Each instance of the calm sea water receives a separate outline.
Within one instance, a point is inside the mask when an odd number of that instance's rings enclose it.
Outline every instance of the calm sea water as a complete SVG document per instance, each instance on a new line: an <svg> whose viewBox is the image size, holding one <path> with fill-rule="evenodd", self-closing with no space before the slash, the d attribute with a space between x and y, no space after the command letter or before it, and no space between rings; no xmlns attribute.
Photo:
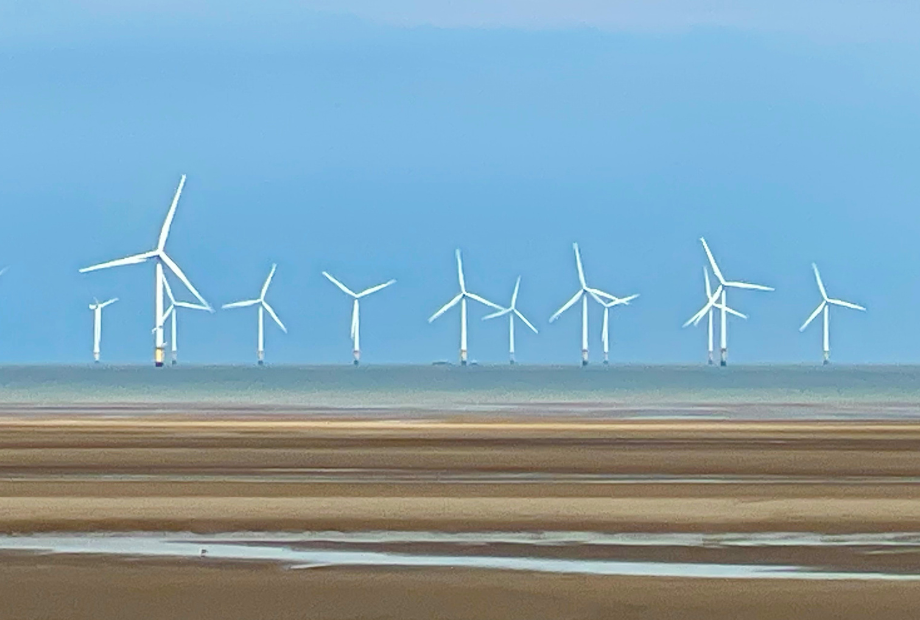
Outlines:
<svg viewBox="0 0 920 620"><path fill-rule="evenodd" d="M718 412L718 407L797 405L818 410L852 410L856 416L885 411L897 416L911 416L920 411L920 366L815 367L807 366L760 366L727 368L662 366L559 367L495 366L453 367L423 366L303 366L246 367L240 366L181 366L159 369L143 366L122 367L94 366L0 366L0 404L183 403L258 404L301 407L442 409L449 410L539 405L545 410L645 407L650 416L658 406L673 413L683 406Z"/></svg>

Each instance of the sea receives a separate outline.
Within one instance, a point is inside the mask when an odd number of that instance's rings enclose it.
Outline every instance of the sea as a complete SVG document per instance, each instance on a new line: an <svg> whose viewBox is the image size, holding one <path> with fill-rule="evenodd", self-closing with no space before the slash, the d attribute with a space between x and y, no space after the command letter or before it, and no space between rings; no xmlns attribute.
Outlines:
<svg viewBox="0 0 920 620"><path fill-rule="evenodd" d="M64 366L34 365L30 366L0 366L0 404L14 408L134 405L180 410L189 405L260 407L270 410L324 410L345 415L359 411L371 416L420 415L487 412L612 417L741 417L920 418L920 366L736 366L732 367L611 365L607 366L409 366L211 366L181 365L172 367L85 365Z"/></svg>

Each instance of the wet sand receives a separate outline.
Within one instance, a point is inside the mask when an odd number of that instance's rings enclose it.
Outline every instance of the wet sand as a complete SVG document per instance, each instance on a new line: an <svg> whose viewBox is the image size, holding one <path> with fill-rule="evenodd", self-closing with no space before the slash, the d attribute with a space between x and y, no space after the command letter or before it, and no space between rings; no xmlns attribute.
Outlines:
<svg viewBox="0 0 920 620"><path fill-rule="evenodd" d="M875 582L830 582L593 577L467 570L322 568L290 572L271 565L224 564L192 561L158 562L38 556L34 557L4 557L0 569L0 618L65 618L101 620L130 618L171 619L322 618L331 620L360 618L488 620L595 619L645 620L649 618L733 620L765 620L805 618L816 620L863 619L886 620L915 618L920 601L920 587L915 583Z"/></svg>
<svg viewBox="0 0 920 620"><path fill-rule="evenodd" d="M236 411L231 418L193 410L168 416L152 411L106 417L85 413L0 414L0 532L194 531L199 532L340 530L695 532L920 532L920 424L907 421L625 421L497 415L417 417L401 420L365 419L353 410L346 419L259 415L257 411ZM6 554L0 564L0 617L389 618L797 618L913 618L920 602L918 583L736 580L570 576L465 569L321 568L293 571L273 564ZM850 555L804 548L768 551L760 560L818 565L845 563L854 570L918 571L918 554ZM621 549L576 548L552 551L552 557L615 554L617 558L671 561L751 561L739 550Z"/></svg>

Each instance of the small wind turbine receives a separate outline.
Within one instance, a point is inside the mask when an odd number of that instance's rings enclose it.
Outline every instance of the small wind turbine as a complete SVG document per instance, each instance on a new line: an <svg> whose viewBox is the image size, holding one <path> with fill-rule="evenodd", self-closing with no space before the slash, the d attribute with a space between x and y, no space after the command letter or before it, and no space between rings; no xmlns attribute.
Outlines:
<svg viewBox="0 0 920 620"><path fill-rule="evenodd" d="M535 333L539 332L524 316L516 307L516 303L521 279L519 275L517 279L509 307L483 317L483 321L507 315L509 316L509 346L510 364L515 364L515 342L514 319L516 315L520 319Z"/></svg>
<svg viewBox="0 0 920 620"><path fill-rule="evenodd" d="M834 305L853 309L861 311L866 311L865 307L841 300L827 297L827 293L816 264L812 263L813 268L817 284L822 297L822 301L812 314L808 318L799 330L801 332L823 311L823 365L829 364L829 305Z"/></svg>
<svg viewBox="0 0 920 620"><path fill-rule="evenodd" d="M580 286L578 292L555 313L550 317L549 322L553 322L563 313L580 300L582 300L582 366L587 366L588 362L588 296L592 297L597 303L604 305L603 298L612 301L618 300L614 296L587 285L581 260L579 248L577 243L573 243Z"/></svg>
<svg viewBox="0 0 920 620"><path fill-rule="evenodd" d="M607 301L601 300L604 310L602 333L602 338L604 359L603 362L605 365L609 364L609 312L610 308L619 305L629 305L629 302L639 297L639 293L624 298Z"/></svg>
<svg viewBox="0 0 920 620"><path fill-rule="evenodd" d="M701 310L685 323L685 327L691 324L697 325L711 308L716 307L721 311L720 366L727 366L727 314L738 314L728 307L726 301L726 289L732 288L768 291L775 290L770 287L738 281L726 281L713 256L704 238L700 239L706 253L711 266L720 284Z"/></svg>
<svg viewBox="0 0 920 620"><path fill-rule="evenodd" d="M89 307L94 313L94 329L93 352L94 362L99 364L100 358L101 331L102 309L118 301L118 298L113 298L103 302L99 303L98 299L94 299L94 303L90 304Z"/></svg>
<svg viewBox="0 0 920 620"><path fill-rule="evenodd" d="M322 274L346 294L353 298L353 307L351 325L351 337L353 341L353 347L354 365L359 365L360 361L360 329L359 306L359 300L373 293L381 290L395 283L397 281L392 279L387 282L369 288L356 294L327 272L323 271Z"/></svg>
<svg viewBox="0 0 920 620"><path fill-rule="evenodd" d="M213 309L209 306L180 301L176 300L167 279L164 277L163 282L165 290L170 301L170 305L166 310L162 322L165 325L166 320L171 317L171 337L170 341L171 353L171 365L177 365L177 308L183 308L202 311L213 312Z"/></svg>
<svg viewBox="0 0 920 620"><path fill-rule="evenodd" d="M163 330L163 326L165 319L163 294L164 288L164 265L175 275L200 302L204 306L210 306L197 291L176 263L165 253L165 246L181 193L187 177L183 174L173 200L162 227L156 248L150 251L95 265L78 270L82 273L113 267L143 263L150 259L155 259L155 325L154 329L155 339L155 364L158 368L163 366L165 344Z"/></svg>
<svg viewBox="0 0 920 620"><path fill-rule="evenodd" d="M261 290L260 297L252 300L247 300L226 304L222 306L223 309L238 308L259 305L258 312L258 345L257 352L259 365L263 365L264 361L264 311L268 312L272 318L283 331L287 334L287 329L280 320L275 312L265 299L266 294L270 283L276 270L276 264L273 264L270 272Z"/></svg>
<svg viewBox="0 0 920 620"><path fill-rule="evenodd" d="M722 306L717 302L707 310L708 326L708 365L714 365L713 328L713 309L721 310ZM707 301L713 297L713 293L708 269L704 265L703 269L706 297ZM743 319L747 319L747 316L726 306L725 310L729 313ZM684 324L684 328L692 322L692 319Z"/></svg>
<svg viewBox="0 0 920 620"><path fill-rule="evenodd" d="M459 303L461 307L461 327L460 360L461 365L467 365L467 298L497 310L504 310L500 306L478 295L467 291L465 281L462 264L461 253L457 248L456 255L460 292L451 300L442 307L427 320L430 323Z"/></svg>

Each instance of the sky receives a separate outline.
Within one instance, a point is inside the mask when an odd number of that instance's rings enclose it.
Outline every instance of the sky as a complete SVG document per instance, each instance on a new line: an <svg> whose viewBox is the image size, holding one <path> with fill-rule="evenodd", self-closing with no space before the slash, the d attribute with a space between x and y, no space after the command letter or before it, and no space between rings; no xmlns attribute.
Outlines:
<svg viewBox="0 0 920 620"><path fill-rule="evenodd" d="M350 300L320 275L326 269L356 290L395 278L397 283L362 304L362 358L369 363L426 363L457 358L460 315L454 310L430 325L426 319L458 291L453 249L463 249L469 289L503 305L522 276L519 307L541 332L517 330L519 362L576 364L580 356L580 313L574 309L551 325L547 318L578 289L572 242L580 243L590 284L616 295L642 294L635 302L612 313L612 362L697 363L705 360L705 330L680 327L704 303L702 235L707 238L726 277L775 286L775 293L733 292L728 301L750 319L729 321L729 356L736 363L819 362L821 326L797 329L821 300L809 264L818 263L830 295L868 306L867 314L841 309L831 315L832 360L847 363L920 363L920 222L916 208L920 190L920 5L906 2L701 0L423 2L414 0L265 2L216 1L8 0L0 6L0 263L10 268L0 279L0 363L79 363L91 360L93 297L121 299L104 311L103 359L142 364L152 359L153 266L149 264L79 275L78 268L153 248L179 178L189 176L166 248L213 306L256 296L273 262L279 267L267 297L290 330L266 329L266 359L278 363L349 363ZM244 309L180 315L180 361L198 363L247 363L255 360L256 312ZM492 363L507 360L507 323L480 320L487 312L475 307L470 317L470 359ZM591 357L600 360L601 309L591 305Z"/></svg>

